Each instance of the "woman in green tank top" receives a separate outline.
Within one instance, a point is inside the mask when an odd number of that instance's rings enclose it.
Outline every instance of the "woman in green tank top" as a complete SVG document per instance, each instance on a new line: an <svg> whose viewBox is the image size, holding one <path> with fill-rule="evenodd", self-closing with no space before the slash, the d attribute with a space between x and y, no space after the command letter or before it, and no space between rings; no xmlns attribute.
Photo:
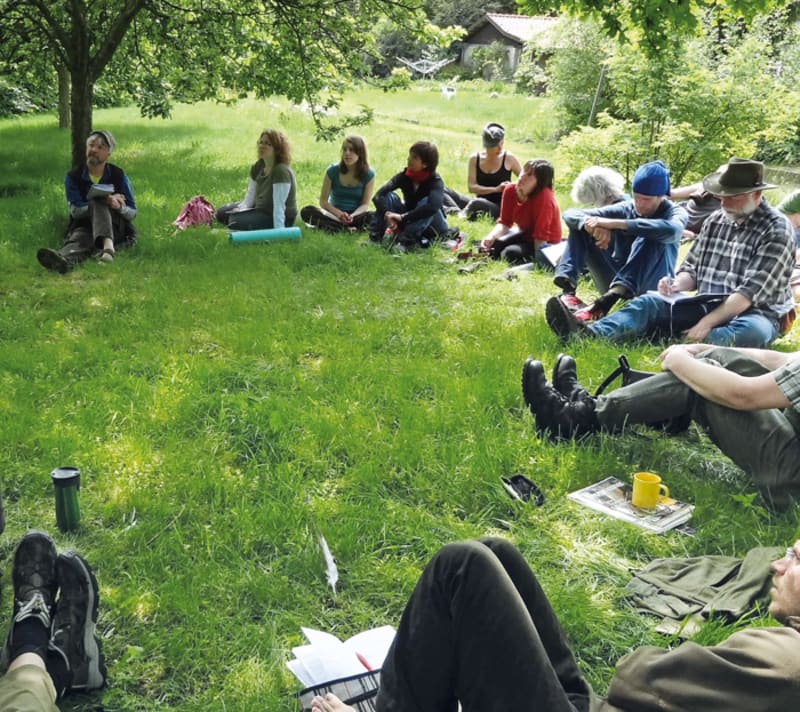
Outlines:
<svg viewBox="0 0 800 712"><path fill-rule="evenodd" d="M291 226L297 217L296 182L294 174L290 167L291 159L291 150L287 137L280 130L266 129L261 134L257 143L258 159L250 169L250 178L246 195L242 201L225 205L217 210L217 219L232 230L249 230L279 228Z"/></svg>

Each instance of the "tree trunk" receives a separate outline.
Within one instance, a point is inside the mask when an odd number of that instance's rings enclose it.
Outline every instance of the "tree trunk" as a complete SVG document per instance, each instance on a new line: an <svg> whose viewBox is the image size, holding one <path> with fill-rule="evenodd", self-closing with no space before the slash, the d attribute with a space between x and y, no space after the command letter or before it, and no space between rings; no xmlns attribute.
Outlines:
<svg viewBox="0 0 800 712"><path fill-rule="evenodd" d="M70 118L70 79L68 69L64 66L60 64L56 67L58 78L58 122L59 128L69 128L71 123Z"/></svg>
<svg viewBox="0 0 800 712"><path fill-rule="evenodd" d="M71 98L70 102L71 122L72 167L80 166L85 160L85 145L86 139L92 129L93 103L93 92L94 84L88 77L86 72L73 72L71 74Z"/></svg>

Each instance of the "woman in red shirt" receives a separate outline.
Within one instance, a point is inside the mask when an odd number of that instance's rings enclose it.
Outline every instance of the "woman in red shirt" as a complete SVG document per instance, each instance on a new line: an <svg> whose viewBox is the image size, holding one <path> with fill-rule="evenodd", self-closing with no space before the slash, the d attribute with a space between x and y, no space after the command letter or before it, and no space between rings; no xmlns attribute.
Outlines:
<svg viewBox="0 0 800 712"><path fill-rule="evenodd" d="M518 264L533 261L542 247L548 244L555 244L561 241L561 223L560 212L553 190L554 171L552 165L544 159L534 159L526 162L516 183L506 186L502 195L500 213L497 223L490 233L482 240L480 249L495 259L503 259L514 264Z"/></svg>

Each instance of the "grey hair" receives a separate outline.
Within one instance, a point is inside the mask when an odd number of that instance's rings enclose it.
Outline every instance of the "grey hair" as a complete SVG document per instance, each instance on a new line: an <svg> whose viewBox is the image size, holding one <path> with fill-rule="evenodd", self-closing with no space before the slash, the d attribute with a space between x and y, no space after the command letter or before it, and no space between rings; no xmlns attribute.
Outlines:
<svg viewBox="0 0 800 712"><path fill-rule="evenodd" d="M571 192L573 202L581 204L589 204L599 207L618 201L623 194L625 181L623 176L612 169L600 166L593 166L583 170L574 181Z"/></svg>

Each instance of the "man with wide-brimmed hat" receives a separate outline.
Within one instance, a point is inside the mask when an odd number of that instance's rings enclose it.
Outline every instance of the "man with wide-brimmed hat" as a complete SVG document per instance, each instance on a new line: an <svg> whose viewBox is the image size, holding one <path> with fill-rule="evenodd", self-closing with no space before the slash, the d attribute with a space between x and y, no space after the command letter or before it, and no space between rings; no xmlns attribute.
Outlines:
<svg viewBox="0 0 800 712"><path fill-rule="evenodd" d="M794 233L786 217L763 199L763 191L776 187L763 181L763 163L735 157L703 179L703 188L719 198L722 207L708 218L674 278L666 275L658 282L658 292L639 296L614 313L588 325L579 321L564 307L547 322L562 339L575 334L617 340L652 336L683 337L688 341L727 346L764 347L791 326L794 308L789 282L794 262ZM697 291L695 298L683 300L676 298L689 291Z"/></svg>

